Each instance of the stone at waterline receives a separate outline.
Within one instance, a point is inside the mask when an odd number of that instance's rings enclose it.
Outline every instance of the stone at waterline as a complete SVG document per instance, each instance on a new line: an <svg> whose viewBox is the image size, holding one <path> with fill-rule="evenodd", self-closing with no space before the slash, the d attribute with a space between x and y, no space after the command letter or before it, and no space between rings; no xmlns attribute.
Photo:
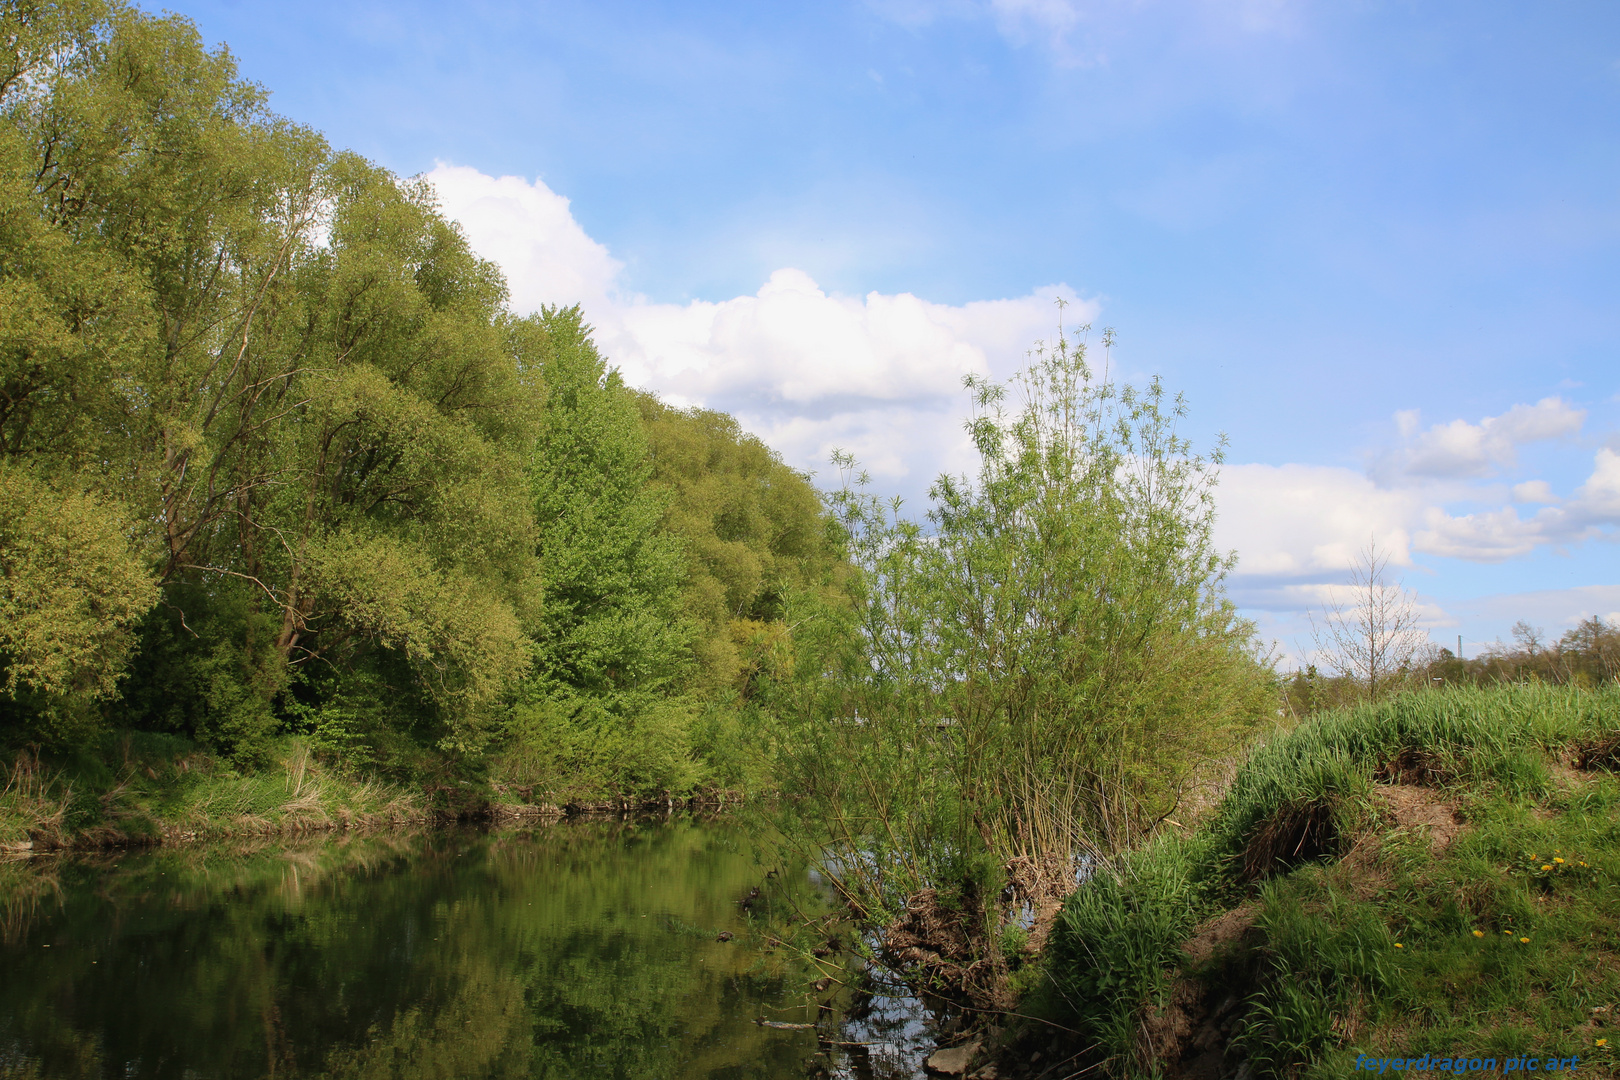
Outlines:
<svg viewBox="0 0 1620 1080"><path fill-rule="evenodd" d="M965 1074L974 1056L978 1051L981 1044L977 1041L959 1046L942 1049L930 1056L925 1063L925 1068L932 1074L948 1076L959 1076Z"/></svg>

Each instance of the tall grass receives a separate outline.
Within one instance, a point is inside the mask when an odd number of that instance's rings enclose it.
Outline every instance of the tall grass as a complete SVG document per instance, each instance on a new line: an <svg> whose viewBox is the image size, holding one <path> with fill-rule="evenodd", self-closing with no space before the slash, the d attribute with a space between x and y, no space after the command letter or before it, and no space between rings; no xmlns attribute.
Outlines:
<svg viewBox="0 0 1620 1080"><path fill-rule="evenodd" d="M22 751L6 766L4 787L0 787L0 846L43 849L253 834L282 834L349 826L393 824L425 820L432 814L421 794L392 784L358 780L323 764L303 739L284 739L273 748L273 766L245 775L183 739L147 733L112 736L94 752L50 764L31 751Z"/></svg>

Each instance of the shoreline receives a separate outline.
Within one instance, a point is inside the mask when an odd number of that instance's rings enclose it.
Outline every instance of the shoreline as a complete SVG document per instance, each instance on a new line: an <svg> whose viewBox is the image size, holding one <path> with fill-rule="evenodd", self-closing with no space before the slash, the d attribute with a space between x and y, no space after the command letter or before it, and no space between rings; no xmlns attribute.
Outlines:
<svg viewBox="0 0 1620 1080"><path fill-rule="evenodd" d="M227 827L188 827L183 823L161 823L156 834L122 831L115 826L97 825L62 843L36 839L0 844L0 860L25 860L41 856L87 854L143 850L246 839L291 840L338 834L361 834L413 828L444 828L459 824L551 824L574 820L628 819L656 816L667 818L680 814L723 814L747 800L732 792L721 797L699 796L645 800L622 798L550 804L492 803L473 811L456 813L432 809L408 814L365 814L341 809L334 814L274 823L248 814Z"/></svg>

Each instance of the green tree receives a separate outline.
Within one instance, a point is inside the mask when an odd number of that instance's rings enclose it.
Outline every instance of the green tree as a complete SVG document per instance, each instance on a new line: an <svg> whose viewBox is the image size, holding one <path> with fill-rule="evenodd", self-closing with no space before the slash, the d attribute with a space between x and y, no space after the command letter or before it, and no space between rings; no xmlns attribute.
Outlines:
<svg viewBox="0 0 1620 1080"><path fill-rule="evenodd" d="M1009 409L1008 386L970 379L976 413L967 426L981 459L977 482L942 476L932 489L931 531L854 486L837 496L859 573L858 605L841 632L824 635L816 666L831 677L806 683L792 786L809 796L795 812L815 815L803 835L831 834L837 859L828 871L868 914L891 913L920 889L934 887L987 920L978 948L991 951L1001 884L1032 901L1068 891L1081 853L1107 854L1136 841L1170 813L1199 769L1274 708L1272 679L1220 585L1233 560L1212 545L1218 454L1199 458L1175 429L1186 408L1155 380L1143 390L1094 378L1082 345L1059 340L1013 382L1023 401Z"/></svg>
<svg viewBox="0 0 1620 1080"><path fill-rule="evenodd" d="M328 149L320 137L267 111L264 90L240 80L228 52L205 50L190 23L95 0L81 5L15 4L0 13L9 47L0 63L0 292L0 453L62 491L126 510L125 522L164 595L142 635L142 677L125 698L135 720L179 726L223 745L262 743L276 723L271 704L302 668L386 671L397 692L416 698L446 749L473 749L486 738L504 690L528 664L521 624L535 594L532 510L523 482L544 390L509 348L502 279L435 210L429 189Z"/></svg>
<svg viewBox="0 0 1620 1080"><path fill-rule="evenodd" d="M530 628L534 668L508 726L508 747L498 770L504 781L529 788L546 785L553 798L688 790L700 776L691 745L692 704L677 697L688 667L691 628L680 605L685 555L678 539L659 527L667 497L650 486L651 464L634 397L597 351L578 308L551 308L507 325L513 349L525 366L542 371L548 390L527 477L534 518L539 600Z"/></svg>
<svg viewBox="0 0 1620 1080"><path fill-rule="evenodd" d="M735 689L743 698L757 697L758 682L791 661L791 639L783 619L790 596L799 590L839 589L846 573L824 499L806 476L787 466L776 452L742 429L734 417L709 410L672 408L648 393L637 395L651 456L653 484L668 493L663 527L683 541L687 552L684 604L696 628L693 643L696 689L710 697Z"/></svg>

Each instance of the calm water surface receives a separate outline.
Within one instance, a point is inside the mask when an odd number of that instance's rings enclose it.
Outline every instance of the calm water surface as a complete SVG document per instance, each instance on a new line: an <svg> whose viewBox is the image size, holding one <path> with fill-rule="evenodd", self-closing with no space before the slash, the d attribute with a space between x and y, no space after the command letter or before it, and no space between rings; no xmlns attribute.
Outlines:
<svg viewBox="0 0 1620 1080"><path fill-rule="evenodd" d="M768 947L768 920L825 903L804 869L787 866L774 879L739 825L677 818L669 821L576 821L526 829L334 838L291 847L170 849L110 858L39 858L0 864L0 1077L226 1078L231 1077L477 1078L770 1079L824 1075L858 1080L912 1077L931 1043L929 1019L913 1001L816 994L788 951ZM817 1024L834 1039L868 1046L836 1049L818 1043L815 1031L761 1028L754 1019ZM757 887L762 894L745 909L739 902Z"/></svg>

